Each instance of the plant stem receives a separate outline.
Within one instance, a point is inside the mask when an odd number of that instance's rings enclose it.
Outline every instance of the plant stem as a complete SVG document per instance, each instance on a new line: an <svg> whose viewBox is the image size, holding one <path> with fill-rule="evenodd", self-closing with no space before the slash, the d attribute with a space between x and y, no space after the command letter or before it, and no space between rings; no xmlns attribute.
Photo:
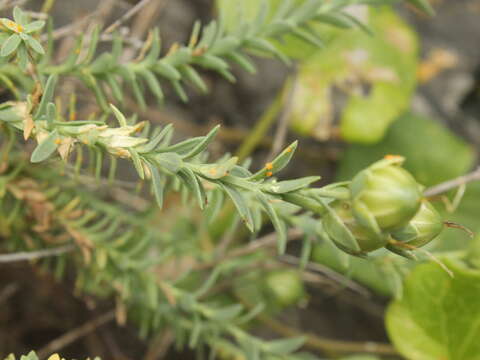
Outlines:
<svg viewBox="0 0 480 360"><path fill-rule="evenodd" d="M450 190L473 181L480 181L480 166L473 171L465 175L460 176L456 178L439 184L429 188L425 190L424 195L427 197L432 197L446 192Z"/></svg>

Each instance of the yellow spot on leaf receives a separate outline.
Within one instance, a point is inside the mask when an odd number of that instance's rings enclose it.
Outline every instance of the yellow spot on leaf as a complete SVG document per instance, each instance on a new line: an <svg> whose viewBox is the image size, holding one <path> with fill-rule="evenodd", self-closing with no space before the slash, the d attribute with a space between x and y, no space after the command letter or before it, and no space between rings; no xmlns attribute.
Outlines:
<svg viewBox="0 0 480 360"><path fill-rule="evenodd" d="M273 168L273 164L269 162L270 163L266 163L265 168L268 170L272 170Z"/></svg>
<svg viewBox="0 0 480 360"><path fill-rule="evenodd" d="M61 360L60 356L56 353L54 354L53 354L47 359L50 360Z"/></svg>
<svg viewBox="0 0 480 360"><path fill-rule="evenodd" d="M290 153L292 150L291 146L290 148L289 146L286 150L287 153Z"/></svg>
<svg viewBox="0 0 480 360"><path fill-rule="evenodd" d="M269 170L266 174L267 177L271 177L273 174L274 173L270 171Z"/></svg>

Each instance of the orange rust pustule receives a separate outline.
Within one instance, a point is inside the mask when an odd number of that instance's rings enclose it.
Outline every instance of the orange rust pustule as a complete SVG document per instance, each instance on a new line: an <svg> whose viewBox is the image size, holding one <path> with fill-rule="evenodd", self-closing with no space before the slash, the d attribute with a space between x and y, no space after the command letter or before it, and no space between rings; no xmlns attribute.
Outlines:
<svg viewBox="0 0 480 360"><path fill-rule="evenodd" d="M388 154L384 156L384 159L389 160L401 159L403 157L399 155Z"/></svg>

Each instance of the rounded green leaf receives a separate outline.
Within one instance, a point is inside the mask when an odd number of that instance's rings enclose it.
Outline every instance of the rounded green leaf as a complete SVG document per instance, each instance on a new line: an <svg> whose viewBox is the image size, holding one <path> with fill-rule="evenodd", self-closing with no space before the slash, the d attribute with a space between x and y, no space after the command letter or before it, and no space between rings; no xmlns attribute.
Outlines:
<svg viewBox="0 0 480 360"><path fill-rule="evenodd" d="M38 145L33 152L31 156L31 163L37 163L45 160L54 153L57 148L57 142L58 134L57 130L55 130L51 133L40 143Z"/></svg>
<svg viewBox="0 0 480 360"><path fill-rule="evenodd" d="M480 360L480 322L477 315L480 308L480 273L452 261L446 261L446 265L453 271L455 277L450 277L438 264L430 263L418 266L406 280L403 298L392 303L387 310L386 324L389 335L398 351L408 359L429 360Z"/></svg>
<svg viewBox="0 0 480 360"><path fill-rule="evenodd" d="M25 25L28 19L27 15L22 11L20 7L16 6L15 7L13 10L13 15L15 22L23 26L24 25Z"/></svg>
<svg viewBox="0 0 480 360"><path fill-rule="evenodd" d="M20 36L17 34L13 34L5 41L1 48L0 52L0 56L4 57L8 56L14 52L20 44L21 40Z"/></svg>
<svg viewBox="0 0 480 360"><path fill-rule="evenodd" d="M35 32L43 28L45 24L45 21L39 20L38 20L25 25L24 30L24 32L28 34L34 32Z"/></svg>
<svg viewBox="0 0 480 360"><path fill-rule="evenodd" d="M28 36L26 40L27 43L29 47L33 49L36 52L42 55L46 53L45 52L43 48L39 42L35 39L33 37L26 35Z"/></svg>

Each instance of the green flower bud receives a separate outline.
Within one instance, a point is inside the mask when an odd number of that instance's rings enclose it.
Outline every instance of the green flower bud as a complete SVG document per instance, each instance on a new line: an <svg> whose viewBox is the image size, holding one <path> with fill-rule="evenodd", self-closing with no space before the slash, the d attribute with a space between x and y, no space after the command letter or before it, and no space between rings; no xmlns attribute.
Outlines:
<svg viewBox="0 0 480 360"><path fill-rule="evenodd" d="M398 156L388 156L365 169L356 175L351 182L350 186L352 201L352 211L354 216L359 223L377 233L398 229L406 225L413 217L417 212L420 206L422 197L422 188L416 181L410 173L401 167L405 158Z"/></svg>
<svg viewBox="0 0 480 360"><path fill-rule="evenodd" d="M423 201L419 210L407 226L397 231L392 233L392 237L396 240L403 242L416 247L422 247L438 236L444 228L444 224L442 218L429 201Z"/></svg>
<svg viewBox="0 0 480 360"><path fill-rule="evenodd" d="M353 255L361 255L380 248L386 245L388 241L388 234L384 233L377 233L359 223L353 213L351 204L347 201L337 201L329 205L331 209L323 218L323 227L326 233L337 246L344 251Z"/></svg>

